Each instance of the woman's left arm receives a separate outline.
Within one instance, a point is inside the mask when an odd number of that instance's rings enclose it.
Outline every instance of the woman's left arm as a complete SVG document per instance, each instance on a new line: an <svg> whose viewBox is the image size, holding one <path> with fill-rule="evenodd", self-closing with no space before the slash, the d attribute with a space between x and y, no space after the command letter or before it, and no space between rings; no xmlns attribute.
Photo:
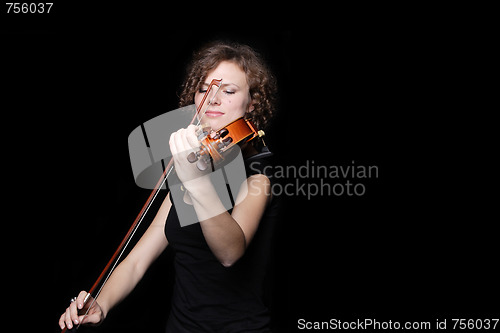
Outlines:
<svg viewBox="0 0 500 333"><path fill-rule="evenodd" d="M200 220L200 223L207 243L214 254L224 267L230 267L242 256L257 230L260 220L270 199L270 182L268 178L261 174L248 177L247 182L242 185L237 197L236 202L231 214L228 213L222 204L212 184L208 181L199 181L195 188L190 187L189 194L193 202L194 208Z"/></svg>
<svg viewBox="0 0 500 333"><path fill-rule="evenodd" d="M231 266L242 256L257 230L260 220L270 199L270 181L266 176L260 174L251 176L242 185L235 201L235 205L231 214L227 212L208 176L200 174L195 165L187 162L187 155L190 150L199 146L195 133L195 127L191 125L186 129L182 129L172 134L169 142L175 164L176 173L188 192L201 225L207 243L214 254L225 268Z"/></svg>

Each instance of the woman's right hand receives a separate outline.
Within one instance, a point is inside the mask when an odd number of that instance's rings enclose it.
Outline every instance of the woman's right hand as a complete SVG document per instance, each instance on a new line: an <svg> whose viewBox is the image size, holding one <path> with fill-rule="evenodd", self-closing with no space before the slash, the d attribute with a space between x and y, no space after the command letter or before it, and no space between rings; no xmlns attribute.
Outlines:
<svg viewBox="0 0 500 333"><path fill-rule="evenodd" d="M86 291L81 291L76 299L76 301L72 301L66 310L61 316L59 320L59 325L63 330L66 326L69 329L73 328L74 325L84 324L99 325L105 318L105 314L100 306L97 301L93 302L94 298L90 296L84 304L84 301L88 294ZM86 317L84 316L88 308L92 303L92 306L88 312Z"/></svg>

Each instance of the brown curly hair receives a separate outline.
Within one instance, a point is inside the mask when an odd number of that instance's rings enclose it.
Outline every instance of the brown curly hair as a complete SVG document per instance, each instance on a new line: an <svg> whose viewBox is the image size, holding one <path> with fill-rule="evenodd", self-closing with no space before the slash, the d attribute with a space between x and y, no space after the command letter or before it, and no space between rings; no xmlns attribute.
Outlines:
<svg viewBox="0 0 500 333"><path fill-rule="evenodd" d="M277 90L276 80L259 54L249 46L235 43L216 42L207 45L194 53L193 59L188 67L186 78L182 86L179 105L181 107L193 104L195 94L205 81L207 74L218 66L221 62L226 61L235 62L246 74L250 95L255 107L253 111L246 113L245 118L250 119L258 129L263 129L267 126L275 111L276 94Z"/></svg>

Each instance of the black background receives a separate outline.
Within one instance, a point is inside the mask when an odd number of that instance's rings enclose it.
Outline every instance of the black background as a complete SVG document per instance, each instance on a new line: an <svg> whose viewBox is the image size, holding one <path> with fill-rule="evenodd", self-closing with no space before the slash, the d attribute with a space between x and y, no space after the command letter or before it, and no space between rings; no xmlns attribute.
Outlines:
<svg viewBox="0 0 500 333"><path fill-rule="evenodd" d="M377 165L380 177L364 181L367 193L362 196L317 196L309 200L301 195L286 197L277 241L273 288L275 328L277 332L295 331L299 317L311 321L370 319L398 321L417 320L434 322L438 319L498 317L498 266L495 200L492 122L479 111L485 110L476 90L485 83L475 75L487 66L463 51L474 49L480 54L490 54L458 25L406 22L407 16L392 20L352 18L329 25L287 30L223 30L209 24L195 25L196 30L178 30L162 24L172 19L172 14L134 12L134 8L77 11L64 5L55 7L52 17L3 15L4 29L2 34L4 85L2 96L6 204L16 217L11 221L19 240L5 255L17 281L27 277L30 285L22 284L15 299L24 316L40 315L40 319L20 321L21 326L43 325L45 331L58 331L57 320L72 296L92 285L150 193L135 186L129 161L127 137L134 128L155 116L177 108L177 94L191 53L209 40L221 39L247 43L262 53L279 81L279 112L265 139L281 165L303 166L307 161L322 165ZM80 330L101 332L163 332L168 312L172 279L171 251L165 251L130 296L112 312L101 327Z"/></svg>

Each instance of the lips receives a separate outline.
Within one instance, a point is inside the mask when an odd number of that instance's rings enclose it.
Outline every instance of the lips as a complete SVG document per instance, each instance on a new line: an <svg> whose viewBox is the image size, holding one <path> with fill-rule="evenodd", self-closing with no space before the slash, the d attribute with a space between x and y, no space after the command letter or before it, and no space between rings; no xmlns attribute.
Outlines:
<svg viewBox="0 0 500 333"><path fill-rule="evenodd" d="M223 114L224 116L224 113L219 111L209 110L208 109L205 113L206 116L209 117L213 118L222 116Z"/></svg>

